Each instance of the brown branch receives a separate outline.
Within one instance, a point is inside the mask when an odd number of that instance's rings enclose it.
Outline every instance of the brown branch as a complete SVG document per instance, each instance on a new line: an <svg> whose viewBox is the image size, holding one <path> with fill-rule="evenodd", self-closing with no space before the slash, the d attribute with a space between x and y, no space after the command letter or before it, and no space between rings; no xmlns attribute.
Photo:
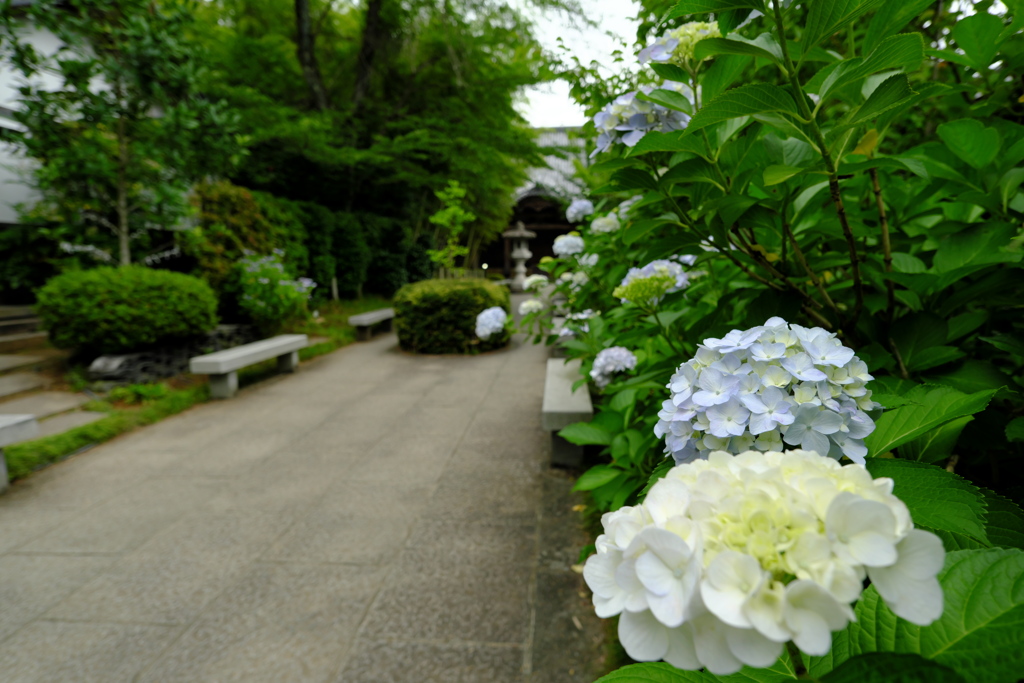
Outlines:
<svg viewBox="0 0 1024 683"><path fill-rule="evenodd" d="M869 170L880 223L882 240L884 269L886 273L892 273L892 258L889 225L881 191L878 175L876 167ZM894 317L895 305L895 292L893 280L886 279L887 298L886 325L891 326ZM888 335L888 328L885 333Z"/></svg>
<svg viewBox="0 0 1024 683"><path fill-rule="evenodd" d="M847 324L852 328L855 324L863 308L863 290L856 244L848 219L839 188L838 179L834 172L829 174L829 181L830 193L838 215L843 232L847 242L856 298L855 308Z"/></svg>
<svg viewBox="0 0 1024 683"><path fill-rule="evenodd" d="M785 232L788 236L793 248L793 251L804 270L821 295L828 306L841 316L839 309L827 292L822 281L810 267L803 252L800 248L793 232L788 222L783 217L783 227Z"/></svg>
<svg viewBox="0 0 1024 683"><path fill-rule="evenodd" d="M803 288L798 286L786 276L773 267L759 251L753 249L750 244L746 242L741 232L737 231L737 237L744 242L736 245L749 257L757 261L760 266L769 272L772 276L786 284L788 287L802 296L806 302L817 308L822 308L822 304L806 293ZM729 243L736 244L731 238Z"/></svg>

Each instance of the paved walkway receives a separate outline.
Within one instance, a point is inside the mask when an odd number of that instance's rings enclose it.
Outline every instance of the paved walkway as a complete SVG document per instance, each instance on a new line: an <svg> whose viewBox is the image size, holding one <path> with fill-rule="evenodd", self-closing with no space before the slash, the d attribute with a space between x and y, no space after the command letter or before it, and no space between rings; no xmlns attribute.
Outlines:
<svg viewBox="0 0 1024 683"><path fill-rule="evenodd" d="M581 544L566 476L546 468L549 444L539 425L545 349L530 344L479 357L415 357L399 352L393 334L305 363L296 375L267 380L229 401L210 403L120 438L30 477L0 498L0 678L5 682L132 682L557 683L594 681L600 634L578 575L570 571Z"/></svg>

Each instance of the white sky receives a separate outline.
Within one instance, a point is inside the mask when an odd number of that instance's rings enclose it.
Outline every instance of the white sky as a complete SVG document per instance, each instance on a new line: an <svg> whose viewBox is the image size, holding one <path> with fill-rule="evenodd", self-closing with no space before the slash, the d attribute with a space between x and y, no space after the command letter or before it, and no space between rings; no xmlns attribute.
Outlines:
<svg viewBox="0 0 1024 683"><path fill-rule="evenodd" d="M558 53L558 38L562 38L566 46L585 64L595 60L610 69L612 65L611 53L621 46L606 34L610 31L631 45L635 39L637 23L634 19L638 8L634 0L579 0L587 13L599 25L596 29L574 27L563 15L552 12L545 13L527 12L528 16L534 17L539 39L546 49ZM520 108L529 123L535 127L578 126L585 122L584 112L570 98L568 85L561 80L553 83L528 89ZM522 6L520 1L513 0L512 4ZM616 67L627 68L628 62Z"/></svg>

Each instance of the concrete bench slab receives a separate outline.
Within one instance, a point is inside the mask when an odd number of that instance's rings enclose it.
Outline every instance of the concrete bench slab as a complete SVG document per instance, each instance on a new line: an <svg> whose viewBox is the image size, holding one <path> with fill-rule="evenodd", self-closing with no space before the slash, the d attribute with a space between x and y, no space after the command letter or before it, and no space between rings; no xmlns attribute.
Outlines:
<svg viewBox="0 0 1024 683"><path fill-rule="evenodd" d="M38 423L34 415L28 414L0 414L0 494L8 488L9 479L6 462L3 452L3 447L15 443L36 438L39 433Z"/></svg>
<svg viewBox="0 0 1024 683"><path fill-rule="evenodd" d="M357 339L361 341L365 341L370 339L372 335L372 330L374 326L382 323L385 329L390 330L391 322L395 315L394 308L386 308L355 315L349 317L348 321L350 325L356 328L357 332Z"/></svg>
<svg viewBox="0 0 1024 683"><path fill-rule="evenodd" d="M190 359L190 371L196 374L210 374L211 397L216 398L232 398L238 389L237 370L276 357L278 361L278 371L283 372L292 372L298 367L298 350L309 345L307 335L281 335Z"/></svg>
<svg viewBox="0 0 1024 683"><path fill-rule="evenodd" d="M551 464L557 466L578 467L582 465L583 457L583 448L567 441L557 434L559 430L573 423L592 420L593 414L593 407L586 383L573 391L573 384L582 378L581 361L577 359L568 361L553 358L548 359L542 410L542 429L552 432L552 453Z"/></svg>

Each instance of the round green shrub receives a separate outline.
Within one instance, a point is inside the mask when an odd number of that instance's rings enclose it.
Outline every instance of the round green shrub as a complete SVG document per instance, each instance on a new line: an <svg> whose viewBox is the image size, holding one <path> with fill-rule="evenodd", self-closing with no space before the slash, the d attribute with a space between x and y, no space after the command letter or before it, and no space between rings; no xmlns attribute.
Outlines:
<svg viewBox="0 0 1024 683"><path fill-rule="evenodd" d="M76 348L84 352L97 354L133 352L156 346L178 343L203 335L217 325L217 299L206 281L189 275L137 266L119 267L107 267L64 273L53 278L38 291L36 310L54 345L60 348Z"/></svg>
<svg viewBox="0 0 1024 683"><path fill-rule="evenodd" d="M482 340L477 337L475 331L477 315L488 307L499 306L510 312L510 296L506 288L481 279L423 280L404 286L395 295L393 304L395 311L394 325L400 345L404 350L430 354L472 354L504 347L509 341L509 332Z"/></svg>

